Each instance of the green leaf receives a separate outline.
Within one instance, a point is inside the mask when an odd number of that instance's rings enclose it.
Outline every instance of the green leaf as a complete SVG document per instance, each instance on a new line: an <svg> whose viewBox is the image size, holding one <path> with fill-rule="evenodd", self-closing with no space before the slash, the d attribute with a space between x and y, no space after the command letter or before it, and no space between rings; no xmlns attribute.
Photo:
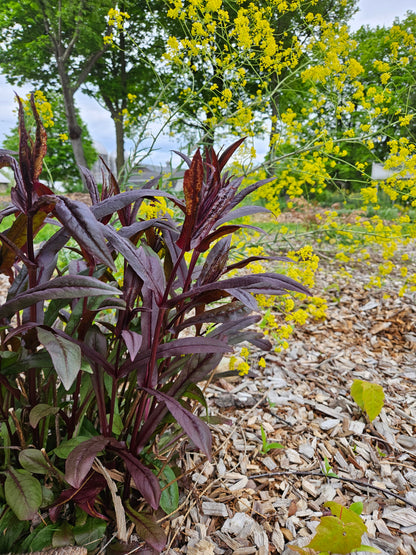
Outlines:
<svg viewBox="0 0 416 555"><path fill-rule="evenodd" d="M72 531L72 527L66 521L60 525L59 529L54 532L52 539L52 547L64 547L69 545L73 545L74 539Z"/></svg>
<svg viewBox="0 0 416 555"><path fill-rule="evenodd" d="M359 546L361 542L362 533L354 523L345 524L338 518L334 516L322 517L320 523L317 528L316 534L310 543L306 547L319 551L331 549L334 553L347 554L353 549Z"/></svg>
<svg viewBox="0 0 416 555"><path fill-rule="evenodd" d="M370 420L373 421L380 413L383 407L385 397L383 389L381 385L373 383L367 382L363 382L363 396L364 408Z"/></svg>
<svg viewBox="0 0 416 555"><path fill-rule="evenodd" d="M162 474L163 478L160 483L162 490L160 501L160 505L164 512L168 515L174 512L178 508L179 502L179 490L178 486L177 481L174 481L167 489L163 489L167 484L176 479L176 476L174 472L170 467L166 466L164 469Z"/></svg>
<svg viewBox="0 0 416 555"><path fill-rule="evenodd" d="M57 447L53 451L59 458L66 459L72 450L76 447L81 443L90 439L90 436L84 436L80 435L69 440L64 441Z"/></svg>
<svg viewBox="0 0 416 555"><path fill-rule="evenodd" d="M28 531L29 523L24 521L20 521L11 509L5 509L0 519L0 553L9 553L17 542L22 533Z"/></svg>
<svg viewBox="0 0 416 555"><path fill-rule="evenodd" d="M354 400L361 409L365 411L371 421L373 421L378 415L383 407L385 398L383 389L381 385L361 380L355 380L352 385L351 390L351 394Z"/></svg>
<svg viewBox="0 0 416 555"><path fill-rule="evenodd" d="M352 550L352 552L366 552L381 553L381 552L378 548L370 546L364 545L360 545L359 547Z"/></svg>
<svg viewBox="0 0 416 555"><path fill-rule="evenodd" d="M47 350L52 360L55 370L62 382L65 389L68 391L74 382L81 367L81 349L78 345L60 336L39 327L37 330L39 341Z"/></svg>
<svg viewBox="0 0 416 555"><path fill-rule="evenodd" d="M45 548L52 546L52 537L58 526L55 524L51 524L46 526L41 525L34 530L30 535L26 537L24 541L19 547L21 552L36 551L41 551Z"/></svg>
<svg viewBox="0 0 416 555"><path fill-rule="evenodd" d="M19 520L32 520L36 515L42 502L42 489L38 480L25 470L8 469L7 476L4 487L6 501Z"/></svg>
<svg viewBox="0 0 416 555"><path fill-rule="evenodd" d="M38 404L31 409L29 416L29 421L32 428L36 428L38 424L41 419L48 416L57 414L59 411L59 407L55 407L45 404Z"/></svg>
<svg viewBox="0 0 416 555"><path fill-rule="evenodd" d="M363 387L362 385L363 381L358 379L353 381L353 383L351 387L351 395L354 400L359 407L364 410L363 393Z"/></svg>
<svg viewBox="0 0 416 555"><path fill-rule="evenodd" d="M24 450L19 453L19 461L22 467L26 470L31 473L42 474L50 474L51 469L45 458L40 450L30 448Z"/></svg>
<svg viewBox="0 0 416 555"><path fill-rule="evenodd" d="M333 501L323 504L331 510L333 516L323 517L317 527L316 534L310 543L306 547L319 551L330 551L342 554L346 554L357 548L361 545L361 537L367 530L365 524L357 513ZM357 503L355 509L359 508Z"/></svg>
<svg viewBox="0 0 416 555"><path fill-rule="evenodd" d="M363 503L361 502L355 502L350 505L349 509L356 513L357 515L361 515L363 510Z"/></svg>
<svg viewBox="0 0 416 555"><path fill-rule="evenodd" d="M85 546L88 545L88 548L92 550L98 546L99 542L101 542L106 530L107 523L100 519L89 517L85 523L81 526L76 526L72 529L72 533L74 538L77 545Z"/></svg>
<svg viewBox="0 0 416 555"><path fill-rule="evenodd" d="M355 511L345 507L344 506L333 501L329 501L324 504L324 506L330 509L333 515L340 519L342 522L347 524L351 523L356 525L360 530L363 535L367 530L365 525L363 521L360 517Z"/></svg>

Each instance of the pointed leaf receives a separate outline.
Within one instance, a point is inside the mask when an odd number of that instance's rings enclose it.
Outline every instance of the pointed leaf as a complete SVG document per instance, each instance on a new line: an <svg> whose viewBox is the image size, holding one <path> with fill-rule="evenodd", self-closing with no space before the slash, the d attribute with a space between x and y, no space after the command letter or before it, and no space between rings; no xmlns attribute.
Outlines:
<svg viewBox="0 0 416 555"><path fill-rule="evenodd" d="M42 489L38 480L25 470L16 470L10 468L7 472L7 477L4 486L4 490L6 501L19 520L32 520L36 515L42 502Z"/></svg>
<svg viewBox="0 0 416 555"><path fill-rule="evenodd" d="M148 198L149 199L153 199L156 197L164 197L171 200L183 210L184 208L183 203L180 201L173 195L164 191L147 188L138 190L124 192L104 200L90 207L91 212L93 213L97 220L101 220L106 216L111 214L139 200ZM156 183L158 182L158 178L152 181ZM151 185L151 181L147 185Z"/></svg>
<svg viewBox="0 0 416 555"><path fill-rule="evenodd" d="M40 420L45 417L52 415L56 415L59 411L59 407L55 407L45 404L38 404L32 408L29 414L29 421L32 428L36 428Z"/></svg>
<svg viewBox="0 0 416 555"><path fill-rule="evenodd" d="M165 292L166 282L163 267L160 259L156 253L151 248L144 244L142 244L138 250L138 257L145 271L144 276L140 276L145 281L146 285L156 293L156 300L160 303Z"/></svg>
<svg viewBox="0 0 416 555"><path fill-rule="evenodd" d="M144 540L154 549L160 552L164 549L167 540L163 529L156 521L153 515L148 514L134 510L128 502L126 502L126 510L129 516L134 523L136 527L137 534Z"/></svg>
<svg viewBox="0 0 416 555"><path fill-rule="evenodd" d="M0 149L0 168L5 167L10 167L13 171L16 187L12 187L12 194L14 191L14 195L12 195L12 201L14 201L15 205L21 212L25 211L26 202L26 198L24 190L23 180L21 172L18 163L14 157L12 152L4 149Z"/></svg>
<svg viewBox="0 0 416 555"><path fill-rule="evenodd" d="M58 201L55 206L54 211L55 215L62 224L91 257L92 256L102 262L115 271L116 269L109 250L106 244L101 225L96 219L89 208L83 203L76 201L72 201L65 197L58 197Z"/></svg>
<svg viewBox="0 0 416 555"><path fill-rule="evenodd" d="M211 433L208 426L196 416L187 410L175 399L159 391L143 388L145 391L154 396L160 401L164 402L169 411L193 442L201 451L205 453L209 460L211 460L212 438Z"/></svg>
<svg viewBox="0 0 416 555"><path fill-rule="evenodd" d="M203 183L204 169L200 150L198 149L193 158L189 169L184 172L183 188L185 199L185 209L186 213L180 236L176 244L182 249L189 250L191 240L198 214L201 197L201 191Z"/></svg>
<svg viewBox="0 0 416 555"><path fill-rule="evenodd" d="M144 244L137 248L127 239L118 234L110 226L105 226L102 231L114 249L123 255L140 278L145 282L147 286L155 292L158 302L161 301L165 291L165 276L160 258L151 248Z"/></svg>
<svg viewBox="0 0 416 555"><path fill-rule="evenodd" d="M92 466L94 459L109 443L109 439L102 436L96 436L83 442L73 449L66 460L65 473L65 478L68 483L75 488L79 488L86 477Z"/></svg>
<svg viewBox="0 0 416 555"><path fill-rule="evenodd" d="M33 183L37 182L42 170L43 160L46 154L47 148L47 137L45 129L36 107L33 92L30 98L30 104L36 123L36 136L34 144L32 148L31 164L32 178Z"/></svg>
<svg viewBox="0 0 416 555"><path fill-rule="evenodd" d="M334 516L343 521L341 522L354 524L361 532L362 535L367 531L366 527L363 521L359 515L354 511L347 508L340 504L333 501L329 501L325 503L324 502L324 506L329 508Z"/></svg>
<svg viewBox="0 0 416 555"><path fill-rule="evenodd" d="M131 360L133 361L137 354L141 346L142 342L142 336L136 332L129 330L123 330L121 334L123 338L130 355Z"/></svg>
<svg viewBox="0 0 416 555"><path fill-rule="evenodd" d="M221 218L216 222L215 227L216 228L225 223L232 220L250 215L257 213L271 213L269 209L259 206L244 206L230 212Z"/></svg>
<svg viewBox="0 0 416 555"><path fill-rule="evenodd" d="M116 452L122 457L138 489L152 508L157 509L159 505L161 493L159 482L155 475L151 471L151 470L141 463L137 457L133 455L125 449L121 449L115 448Z"/></svg>
<svg viewBox="0 0 416 555"><path fill-rule="evenodd" d="M293 291L308 295L312 294L306 287L287 276L280 274L268 273L254 274L234 277L203 285L194 287L187 292L167 301L168 306L175 304L187 298L196 296L207 291L222 290L243 290L258 294L258 293L278 295Z"/></svg>
<svg viewBox="0 0 416 555"><path fill-rule="evenodd" d="M226 149L221 155L219 158L218 163L220 171L222 170L228 161L241 144L245 141L246 137L244 137L239 139L233 143L228 147Z"/></svg>
<svg viewBox="0 0 416 555"><path fill-rule="evenodd" d="M16 95L18 103L19 131L19 163L23 180L24 187L27 194L32 192L33 185L32 180L31 157L31 153L29 143L29 138L25 124L24 111L21 99Z"/></svg>
<svg viewBox="0 0 416 555"><path fill-rule="evenodd" d="M162 474L163 478L161 481L161 485L163 489L160 500L160 505L164 512L168 515L176 511L179 505L179 491L178 484L176 480L176 476L173 470L167 465L163 470ZM170 483L169 487L165 487L165 486Z"/></svg>
<svg viewBox="0 0 416 555"><path fill-rule="evenodd" d="M108 295L120 295L120 291L112 286L102 282L95 278L87 276L65 276L55 278L47 283L43 283L20 294L0 306L0 319L13 316L20 310L24 309L40 301L56 299L69 299L93 296Z"/></svg>
<svg viewBox="0 0 416 555"><path fill-rule="evenodd" d="M39 341L45 348L48 352L52 360L55 370L62 382L64 388L68 391L75 380L81 367L81 350L78 345L70 341L51 332L39 327L37 331Z"/></svg>
<svg viewBox="0 0 416 555"><path fill-rule="evenodd" d="M87 168L78 164L79 171L80 170L84 177L87 188L93 205L99 203L99 191L94 177L91 171Z"/></svg>
<svg viewBox="0 0 416 555"><path fill-rule="evenodd" d="M215 241L224 236L229 235L240 229L244 226L238 225L226 225L216 229L200 242L197 248L198 252L205 252L209 248L211 243Z"/></svg>
<svg viewBox="0 0 416 555"><path fill-rule="evenodd" d="M225 342L207 337L189 337L185 338L181 338L159 346L157 350L157 357L162 358L174 356L180 356L185 354L202 353L224 353L233 350ZM147 363L150 358L151 352L150 348L144 352L139 353L137 357L132 361L127 361L120 367L119 377L123 377L139 366ZM138 385L145 385L141 381L144 376L138 375Z"/></svg>

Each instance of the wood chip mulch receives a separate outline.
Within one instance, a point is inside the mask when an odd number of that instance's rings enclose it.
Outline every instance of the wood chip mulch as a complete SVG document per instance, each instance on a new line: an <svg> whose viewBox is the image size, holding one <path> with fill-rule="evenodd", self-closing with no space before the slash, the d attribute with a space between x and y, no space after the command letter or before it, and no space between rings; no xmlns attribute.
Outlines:
<svg viewBox="0 0 416 555"><path fill-rule="evenodd" d="M163 520L169 539L169 546L164 553L262 555L268 553L293 554L288 545L304 546L309 543L325 510L323 503L333 500L346 506L361 500L364 507L362 516L368 531L361 543L379 548L382 554L416 554L416 363L415 293L398 297L399 279L392 279L384 289L365 289L369 268L353 268L353 279L334 278L337 268L328 259L321 265L315 290L328 300L327 320L298 327L287 351L253 354L251 373L243 378L213 380L206 388L211 413L227 418L229 423L213 426L215 455L209 463L199 454L185 453L182 463L188 474L178 511ZM386 398L382 412L371 425L351 397L350 388L354 378L382 384ZM262 453L261 425L269 442L280 442L285 448ZM326 459L337 477L327 477L322 471ZM267 366L263 371L256 362L260 356L265 356Z"/></svg>
<svg viewBox="0 0 416 555"><path fill-rule="evenodd" d="M325 510L323 503L333 500L346 506L359 500L364 504L363 517L368 531L361 543L379 548L382 554L416 555L416 292L399 297L400 279L393 277L383 289L365 289L368 267L351 268L352 280L338 276L338 268L329 257L323 257L314 293L328 299L327 319L297 328L287 351L252 354L252 372L243 378L214 378L206 387L205 393L210 406L210 414L225 417L226 423L212 426L214 438L214 455L211 463L198 453L184 452L181 463L186 476L182 479L180 504L177 512L160 519L168 537L167 555L229 554L242 555L275 553L287 555L294 553L288 546L293 545L302 547L309 543ZM382 384L386 397L383 411L371 424L351 398L350 387L355 378ZM269 442L280 442L285 448L262 453L261 425ZM326 459L337 477L324 476L322 470ZM256 363L261 356L265 357L267 365L263 371ZM8 282L0 282L0 289L5 290Z"/></svg>

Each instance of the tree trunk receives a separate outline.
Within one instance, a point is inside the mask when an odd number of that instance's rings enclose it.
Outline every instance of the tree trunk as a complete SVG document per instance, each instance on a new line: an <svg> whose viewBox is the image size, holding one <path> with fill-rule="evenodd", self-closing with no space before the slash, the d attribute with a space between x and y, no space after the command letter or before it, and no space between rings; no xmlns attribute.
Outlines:
<svg viewBox="0 0 416 555"><path fill-rule="evenodd" d="M77 165L87 167L87 164L82 143L82 130L77 120L75 108L74 96L70 86L68 76L64 67L58 65L58 70L62 88L65 112L69 131L69 135L75 159ZM80 171L81 178L85 186L84 178Z"/></svg>

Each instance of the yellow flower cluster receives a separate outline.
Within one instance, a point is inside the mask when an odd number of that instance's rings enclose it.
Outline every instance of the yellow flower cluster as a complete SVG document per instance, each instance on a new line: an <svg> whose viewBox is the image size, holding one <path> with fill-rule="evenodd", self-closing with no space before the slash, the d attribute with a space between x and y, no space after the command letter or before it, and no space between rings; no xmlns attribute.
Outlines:
<svg viewBox="0 0 416 555"><path fill-rule="evenodd" d="M50 103L43 92L37 89L33 94L36 108L38 112L44 126L46 128L54 126L53 114L52 107ZM25 111L29 116L32 112L30 106L30 102L31 94L26 94L26 100L23 101L23 106Z"/></svg>

